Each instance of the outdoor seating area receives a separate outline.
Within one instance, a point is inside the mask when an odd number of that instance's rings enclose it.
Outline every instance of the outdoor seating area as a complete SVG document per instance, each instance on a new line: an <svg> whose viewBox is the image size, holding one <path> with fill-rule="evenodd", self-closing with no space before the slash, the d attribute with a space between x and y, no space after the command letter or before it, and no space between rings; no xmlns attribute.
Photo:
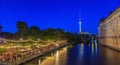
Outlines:
<svg viewBox="0 0 120 65"><path fill-rule="evenodd" d="M53 49L61 46L67 43L65 42L67 41L58 41L56 42L50 42L47 44L43 45L36 43L28 45L26 45L22 46L20 43L16 45L17 44L13 44L9 46L5 46L4 44L2 45L1 43L0 48L5 49L7 50L1 53L0 54L0 63L16 63L16 62L21 60L24 59L25 59L38 54L43 53L45 52Z"/></svg>

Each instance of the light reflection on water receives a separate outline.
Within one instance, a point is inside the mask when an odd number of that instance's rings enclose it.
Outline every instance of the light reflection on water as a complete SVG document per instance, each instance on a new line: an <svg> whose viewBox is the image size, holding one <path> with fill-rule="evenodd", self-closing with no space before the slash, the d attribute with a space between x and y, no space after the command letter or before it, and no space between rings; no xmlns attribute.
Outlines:
<svg viewBox="0 0 120 65"><path fill-rule="evenodd" d="M47 57L45 57L45 59L41 63L38 62L39 63L39 65L61 65L61 64L64 64L65 65L66 63L65 62L66 62L66 58L67 56L66 55L67 48L63 48L62 50L59 51L60 50L56 51L56 53L53 56L47 56ZM62 58L61 60L60 58ZM63 59L65 59L63 60Z"/></svg>
<svg viewBox="0 0 120 65"><path fill-rule="evenodd" d="M80 55L83 55L84 51L84 46L83 42L80 46Z"/></svg>
<svg viewBox="0 0 120 65"><path fill-rule="evenodd" d="M99 45L98 45L96 40L92 40L90 44L78 44L74 46L69 46L64 48L60 50L57 50L56 52L43 57L37 58L23 65L114 65L112 64L117 65L115 64L119 65L120 65L120 52L115 51L108 48L103 47Z"/></svg>
<svg viewBox="0 0 120 65"><path fill-rule="evenodd" d="M42 64L41 63L41 60L39 58L38 65Z"/></svg>
<svg viewBox="0 0 120 65"><path fill-rule="evenodd" d="M55 65L59 65L59 50L58 52L57 50L56 55Z"/></svg>
<svg viewBox="0 0 120 65"><path fill-rule="evenodd" d="M91 46L92 50L92 57L94 54L94 43L92 43L92 48Z"/></svg>
<svg viewBox="0 0 120 65"><path fill-rule="evenodd" d="M96 40L92 40L91 46L93 46L91 48L92 52L92 56L95 56L98 52L98 45Z"/></svg>

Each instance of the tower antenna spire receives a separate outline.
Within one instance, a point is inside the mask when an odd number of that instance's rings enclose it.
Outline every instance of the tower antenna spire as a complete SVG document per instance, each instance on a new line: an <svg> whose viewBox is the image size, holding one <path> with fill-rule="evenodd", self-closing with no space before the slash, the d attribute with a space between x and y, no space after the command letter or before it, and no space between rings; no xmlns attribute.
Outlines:
<svg viewBox="0 0 120 65"><path fill-rule="evenodd" d="M82 20L81 14L81 10L79 13L79 20Z"/></svg>

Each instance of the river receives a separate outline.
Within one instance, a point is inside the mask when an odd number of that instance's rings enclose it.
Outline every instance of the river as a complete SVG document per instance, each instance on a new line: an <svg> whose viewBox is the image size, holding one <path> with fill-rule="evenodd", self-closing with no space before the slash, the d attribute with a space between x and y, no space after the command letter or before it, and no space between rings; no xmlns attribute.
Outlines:
<svg viewBox="0 0 120 65"><path fill-rule="evenodd" d="M50 54L40 57L37 58L27 62L21 65L120 65L120 52L117 51L109 48L107 48L97 44L98 43L94 40L92 40L90 44L85 44L79 43L75 45L71 45L63 48L63 49L58 50Z"/></svg>

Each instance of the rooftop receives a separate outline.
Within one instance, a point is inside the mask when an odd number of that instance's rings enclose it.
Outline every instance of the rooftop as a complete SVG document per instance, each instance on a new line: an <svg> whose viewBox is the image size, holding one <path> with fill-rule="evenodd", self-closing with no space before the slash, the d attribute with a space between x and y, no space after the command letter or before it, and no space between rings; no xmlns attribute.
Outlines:
<svg viewBox="0 0 120 65"><path fill-rule="evenodd" d="M108 19L109 19L115 14L120 11L120 7L119 7L113 11L111 11L109 15L106 17L101 18L100 20L100 24L107 20Z"/></svg>

